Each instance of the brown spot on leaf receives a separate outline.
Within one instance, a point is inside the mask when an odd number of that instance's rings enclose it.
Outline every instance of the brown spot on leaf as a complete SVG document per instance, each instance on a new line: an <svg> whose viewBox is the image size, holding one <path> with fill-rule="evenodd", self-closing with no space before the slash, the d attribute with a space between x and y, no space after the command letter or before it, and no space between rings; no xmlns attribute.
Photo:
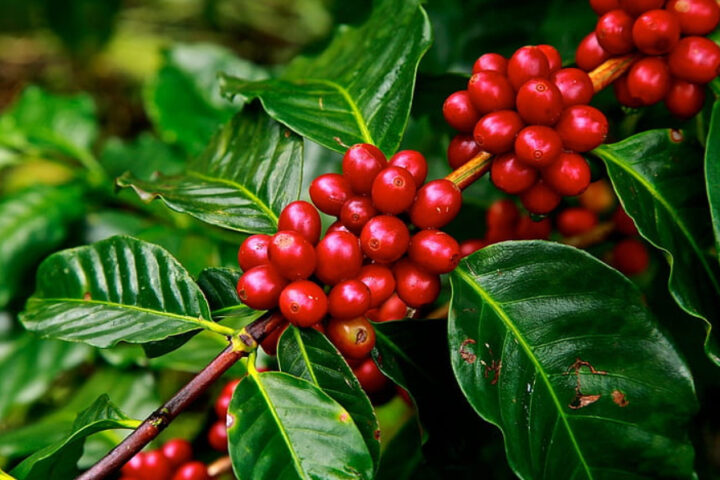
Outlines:
<svg viewBox="0 0 720 480"><path fill-rule="evenodd" d="M85 301L89 301L92 300L92 297L90 292L85 292L83 296L83 300Z"/></svg>
<svg viewBox="0 0 720 480"><path fill-rule="evenodd" d="M339 420L344 423L348 421L349 420L349 416L347 412L344 411L340 413Z"/></svg>
<svg viewBox="0 0 720 480"><path fill-rule="evenodd" d="M335 136L334 138L333 136L333 140L337 142L337 143L345 148L349 148L349 146L344 143L340 137Z"/></svg>
<svg viewBox="0 0 720 480"><path fill-rule="evenodd" d="M466 347L468 345L475 345L477 342L473 339L467 339L462 342L460 346L459 351L461 357L466 363L471 364L475 362L477 358L477 355L467 350Z"/></svg>
<svg viewBox="0 0 720 480"><path fill-rule="evenodd" d="M379 441L381 437L381 433L380 429L378 429L374 431L374 438Z"/></svg>
<svg viewBox="0 0 720 480"><path fill-rule="evenodd" d="M597 370L592 364L579 358L577 358L564 374L566 375L574 373L576 377L575 396L568 406L572 409L579 409L589 405L597 401L602 396L599 394L583 394L581 390L581 383L580 370L584 368L588 369L592 375L607 375L606 371Z"/></svg>
<svg viewBox="0 0 720 480"><path fill-rule="evenodd" d="M572 409L579 409L587 406L595 402L601 398L601 394L593 395L587 395L581 394L578 390L575 397L568 406Z"/></svg>
<svg viewBox="0 0 720 480"><path fill-rule="evenodd" d="M575 361L568 369L565 373L566 375L572 372L574 372L577 376L582 368L585 367L589 369L591 374L604 375L608 373L605 371L597 370L592 364L579 358L578 357Z"/></svg>
<svg viewBox="0 0 720 480"><path fill-rule="evenodd" d="M624 393L619 391L620 390L614 390L612 393L612 401L620 407L626 407L629 403Z"/></svg>
<svg viewBox="0 0 720 480"><path fill-rule="evenodd" d="M675 143L679 143L683 141L684 139L684 135L682 131L677 129L671 129L670 132L669 136L671 141Z"/></svg>

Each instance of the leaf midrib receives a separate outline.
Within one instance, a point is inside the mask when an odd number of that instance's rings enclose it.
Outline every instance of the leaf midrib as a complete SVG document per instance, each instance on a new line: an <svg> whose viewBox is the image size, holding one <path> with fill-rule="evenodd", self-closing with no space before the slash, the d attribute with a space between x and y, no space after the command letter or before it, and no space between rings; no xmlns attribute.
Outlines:
<svg viewBox="0 0 720 480"><path fill-rule="evenodd" d="M293 326L293 335L296 341L302 357L312 381L316 386L321 387L315 373L314 369L303 340L302 340L299 329Z"/></svg>
<svg viewBox="0 0 720 480"><path fill-rule="evenodd" d="M548 376L539 360L535 355L530 345L509 317L496 301L471 277L469 273L458 266L455 271L493 310L501 320L506 327L514 336L524 351L543 381L548 391L555 406L559 416L567 432L572 445L584 469L588 479L592 480L594 478L587 462L582 452L559 399Z"/></svg>
<svg viewBox="0 0 720 480"><path fill-rule="evenodd" d="M694 240L687 227L675 210L645 178L627 165L605 148L599 147L597 150L604 153L603 157L620 168L631 176L641 184L659 204L663 206L666 211L679 228L681 232L688 242L695 255L699 260L712 284L717 295L720 296L720 286L712 271L711 271L708 263L703 255L701 250ZM657 244L653 240L647 239L653 244L669 253L674 257L676 256L665 247Z"/></svg>

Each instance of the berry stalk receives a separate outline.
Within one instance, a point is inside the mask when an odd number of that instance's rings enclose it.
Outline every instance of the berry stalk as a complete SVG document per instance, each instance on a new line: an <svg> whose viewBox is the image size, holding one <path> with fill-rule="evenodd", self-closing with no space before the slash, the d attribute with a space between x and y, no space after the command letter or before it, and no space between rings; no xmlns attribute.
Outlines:
<svg viewBox="0 0 720 480"><path fill-rule="evenodd" d="M451 181L461 190L465 189L489 171L492 161L493 156L488 152L482 151L461 166L446 176L445 179Z"/></svg>
<svg viewBox="0 0 720 480"><path fill-rule="evenodd" d="M588 73L593 85L594 90L596 93L611 85L616 80L622 76L640 56L632 54L623 56L615 57L608 59L596 68Z"/></svg>

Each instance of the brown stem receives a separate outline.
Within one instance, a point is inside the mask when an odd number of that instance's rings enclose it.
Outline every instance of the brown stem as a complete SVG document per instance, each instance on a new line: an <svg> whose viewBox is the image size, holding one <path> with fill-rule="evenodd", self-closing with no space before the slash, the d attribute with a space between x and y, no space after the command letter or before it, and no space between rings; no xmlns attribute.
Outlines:
<svg viewBox="0 0 720 480"><path fill-rule="evenodd" d="M596 93L602 90L612 84L616 80L622 76L639 57L636 55L633 54L624 56L611 58L604 62L588 74L589 75Z"/></svg>
<svg viewBox="0 0 720 480"><path fill-rule="evenodd" d="M477 155L461 166L446 176L445 179L451 181L462 190L469 186L489 171L491 164L492 154L481 150Z"/></svg>
<svg viewBox="0 0 720 480"><path fill-rule="evenodd" d="M186 385L161 407L154 412L130 435L98 462L76 479L78 480L97 480L104 479L118 469L156 437L183 411L199 397L213 383L226 371L240 359L247 355L251 351L281 323L279 316L268 313L259 318L243 329L238 335L236 339L231 339L231 344L224 350Z"/></svg>
<svg viewBox="0 0 720 480"><path fill-rule="evenodd" d="M207 472L210 477L217 477L232 470L232 465L231 460L229 456L225 456L220 458L212 463L207 467Z"/></svg>

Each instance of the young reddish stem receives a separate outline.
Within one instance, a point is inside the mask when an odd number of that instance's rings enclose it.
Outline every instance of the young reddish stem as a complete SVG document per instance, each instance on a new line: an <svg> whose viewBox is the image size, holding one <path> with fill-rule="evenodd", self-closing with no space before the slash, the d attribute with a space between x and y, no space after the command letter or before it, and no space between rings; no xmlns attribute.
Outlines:
<svg viewBox="0 0 720 480"><path fill-rule="evenodd" d="M611 222L604 222L598 224L589 231L579 235L563 238L562 243L573 246L577 248L586 248L601 243L609 237L615 229L615 225Z"/></svg>
<svg viewBox="0 0 720 480"><path fill-rule="evenodd" d="M616 57L609 59L589 73L594 89L596 93L604 89L624 74L637 59L638 55L628 55L620 57ZM492 154L482 151L466 163L446 176L445 179L449 180L456 184L461 190L466 188L488 172L492 162Z"/></svg>
<svg viewBox="0 0 720 480"><path fill-rule="evenodd" d="M131 458L155 438L183 411L191 404L228 369L251 351L280 324L277 317L268 313L253 322L240 332L236 339L232 339L230 345L224 350L186 385L161 407L154 412L130 435L98 462L76 479L78 480L98 480L106 478L121 467Z"/></svg>

